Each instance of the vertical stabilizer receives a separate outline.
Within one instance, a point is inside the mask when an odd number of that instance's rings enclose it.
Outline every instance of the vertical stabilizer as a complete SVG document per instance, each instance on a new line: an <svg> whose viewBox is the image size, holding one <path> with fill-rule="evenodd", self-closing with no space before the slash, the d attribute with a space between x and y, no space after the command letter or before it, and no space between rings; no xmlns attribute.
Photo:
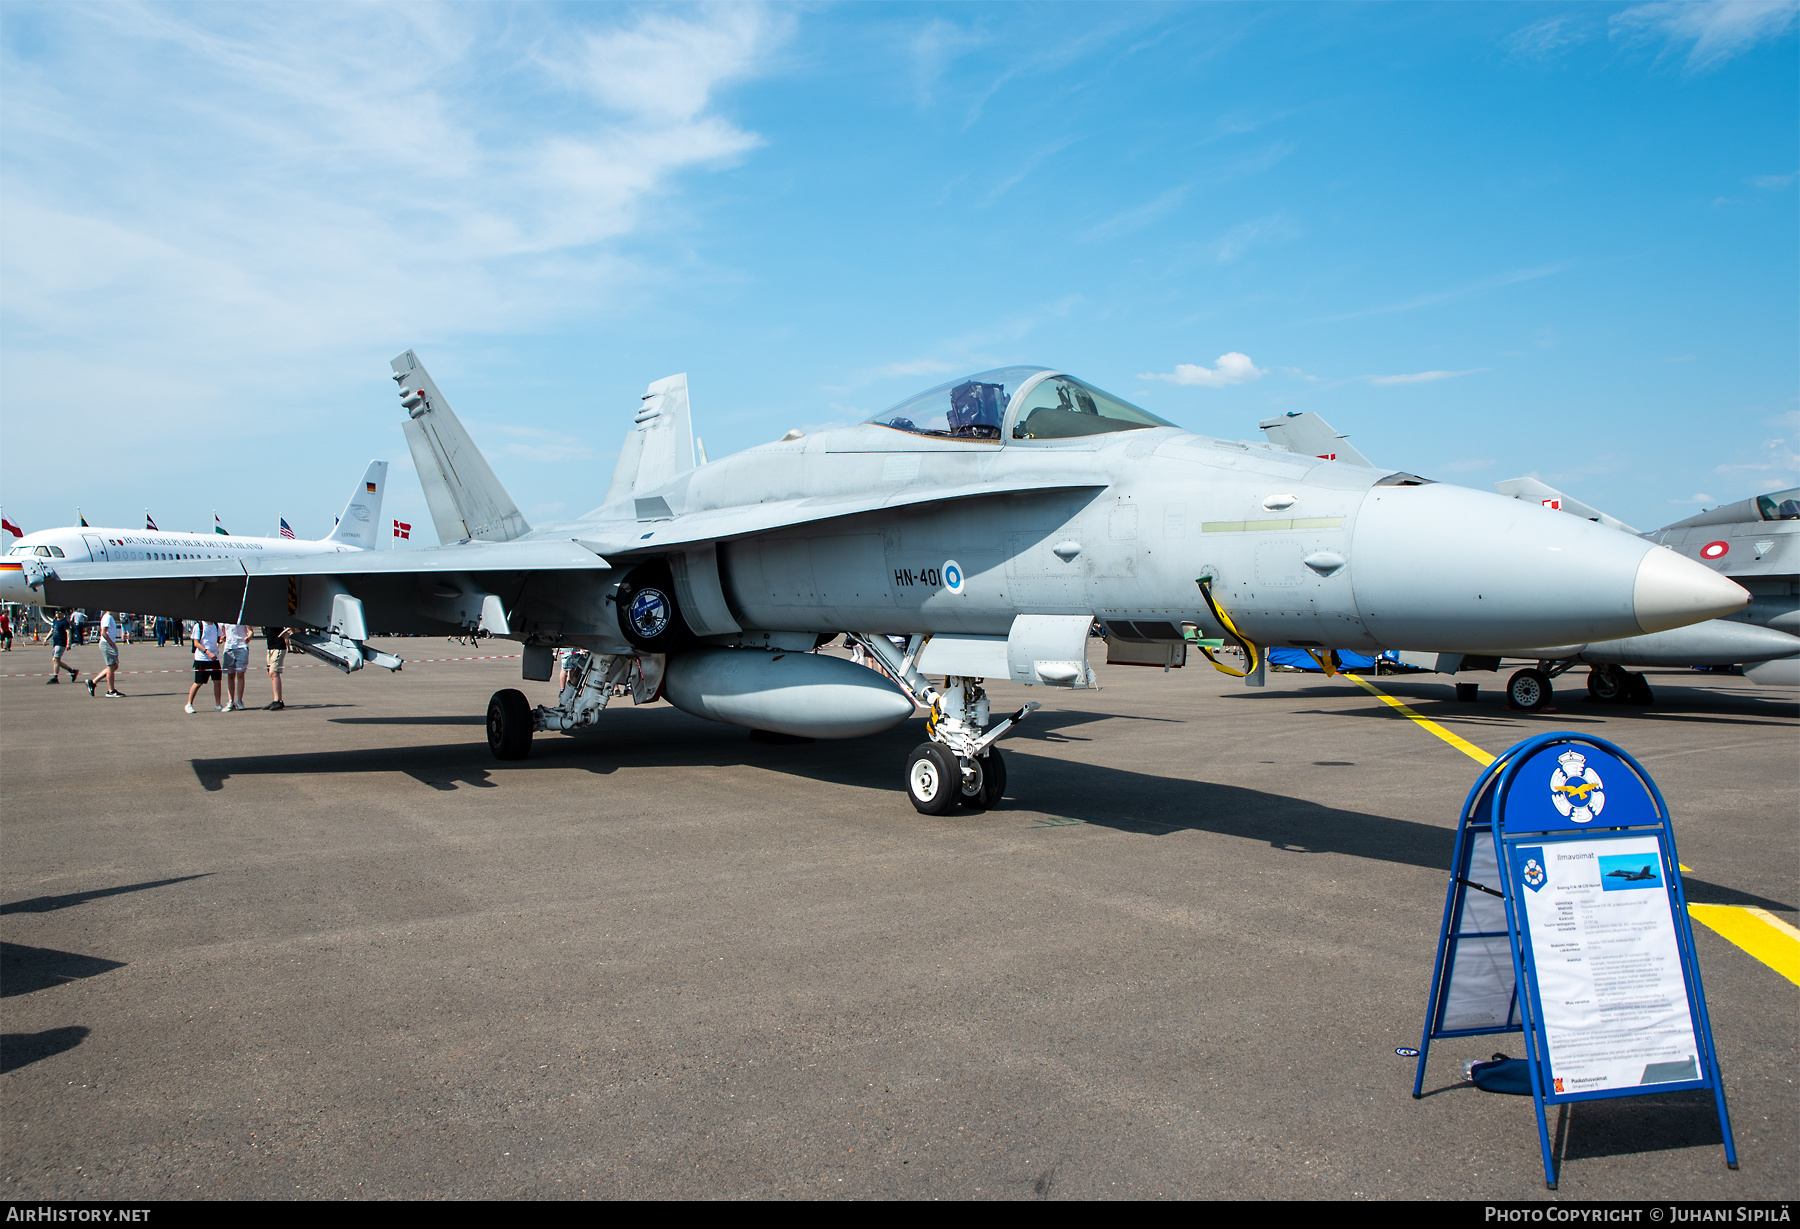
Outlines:
<svg viewBox="0 0 1800 1229"><path fill-rule="evenodd" d="M465 540L506 541L525 535L531 529L412 350L392 359L393 376L410 419L402 424L440 541L447 543Z"/></svg>
<svg viewBox="0 0 1800 1229"><path fill-rule="evenodd" d="M1499 494L1527 502L1538 502L1542 506L1567 513L1635 535L1640 532L1616 518L1602 512L1534 478L1526 477L1495 482L1495 489Z"/></svg>
<svg viewBox="0 0 1800 1229"><path fill-rule="evenodd" d="M1327 460L1336 460L1372 468L1372 463L1348 442L1346 437L1338 433L1316 412L1304 412L1260 421L1259 425L1272 445L1299 455L1312 456Z"/></svg>
<svg viewBox="0 0 1800 1229"><path fill-rule="evenodd" d="M323 540L369 550L376 549L380 539L380 521L388 464L384 461L372 460L344 508L336 526Z"/></svg>
<svg viewBox="0 0 1800 1229"><path fill-rule="evenodd" d="M634 429L626 436L605 501L627 497L633 492L653 488L695 468L695 453L686 376L684 372L651 383L637 410Z"/></svg>

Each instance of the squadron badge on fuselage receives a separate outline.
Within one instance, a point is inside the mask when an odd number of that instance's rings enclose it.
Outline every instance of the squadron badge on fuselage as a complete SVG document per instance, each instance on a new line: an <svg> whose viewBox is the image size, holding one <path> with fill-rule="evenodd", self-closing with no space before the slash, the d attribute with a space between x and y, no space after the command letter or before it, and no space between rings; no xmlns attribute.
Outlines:
<svg viewBox="0 0 1800 1229"><path fill-rule="evenodd" d="M1603 809L1605 800L1601 778L1593 768L1586 763L1586 757L1578 751L1570 750L1558 757L1559 766L1550 777L1551 800L1560 814L1576 823L1586 823L1597 817Z"/></svg>

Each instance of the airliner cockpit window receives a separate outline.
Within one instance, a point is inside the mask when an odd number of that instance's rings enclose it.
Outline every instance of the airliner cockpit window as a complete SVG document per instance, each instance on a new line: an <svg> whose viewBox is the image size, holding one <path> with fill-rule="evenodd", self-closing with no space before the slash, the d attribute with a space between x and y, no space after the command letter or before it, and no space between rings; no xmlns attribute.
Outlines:
<svg viewBox="0 0 1800 1229"><path fill-rule="evenodd" d="M1000 441L1003 421L1013 393L1030 378L1047 369L1039 367L1011 367L991 370L939 385L866 420L870 423L916 434L941 438Z"/></svg>
<svg viewBox="0 0 1800 1229"><path fill-rule="evenodd" d="M1174 425L1148 412L1071 377L1059 375L1035 385L1018 409L1012 432L1013 439L1059 439Z"/></svg>

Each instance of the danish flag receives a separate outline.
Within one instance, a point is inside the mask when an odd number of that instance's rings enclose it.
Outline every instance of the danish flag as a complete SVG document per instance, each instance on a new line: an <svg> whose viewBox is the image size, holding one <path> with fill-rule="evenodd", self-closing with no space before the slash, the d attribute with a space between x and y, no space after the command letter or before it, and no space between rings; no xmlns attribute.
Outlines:
<svg viewBox="0 0 1800 1229"><path fill-rule="evenodd" d="M411 524L394 520L393 523L393 536L396 538L409 540Z"/></svg>
<svg viewBox="0 0 1800 1229"><path fill-rule="evenodd" d="M1562 501L1558 498L1540 500L1542 506L1554 510L1562 510Z"/></svg>

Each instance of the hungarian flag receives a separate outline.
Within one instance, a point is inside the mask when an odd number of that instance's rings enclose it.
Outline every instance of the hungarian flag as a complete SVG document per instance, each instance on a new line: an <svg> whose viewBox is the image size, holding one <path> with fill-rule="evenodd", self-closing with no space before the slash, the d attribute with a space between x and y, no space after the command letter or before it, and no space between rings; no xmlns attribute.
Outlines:
<svg viewBox="0 0 1800 1229"><path fill-rule="evenodd" d="M0 516L0 528L16 537L21 537L25 536L22 530L9 520Z"/></svg>
<svg viewBox="0 0 1800 1229"><path fill-rule="evenodd" d="M279 536L284 539L294 540L296 535L284 518L279 518Z"/></svg>
<svg viewBox="0 0 1800 1229"><path fill-rule="evenodd" d="M159 532L158 528L153 519L146 509L145 518L146 516L146 531Z"/></svg>
<svg viewBox="0 0 1800 1229"><path fill-rule="evenodd" d="M400 539L405 539L409 540L411 525L408 523L393 520L393 537Z"/></svg>
<svg viewBox="0 0 1800 1229"><path fill-rule="evenodd" d="M221 535L229 536L227 532L223 527L215 511L215 533Z"/></svg>

